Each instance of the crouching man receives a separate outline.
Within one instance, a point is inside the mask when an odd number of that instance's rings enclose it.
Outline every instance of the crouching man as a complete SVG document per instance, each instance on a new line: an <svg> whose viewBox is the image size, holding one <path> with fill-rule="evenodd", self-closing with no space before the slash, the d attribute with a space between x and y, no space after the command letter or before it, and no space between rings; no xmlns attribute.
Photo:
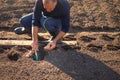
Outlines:
<svg viewBox="0 0 120 80"><path fill-rule="evenodd" d="M15 32L18 34L31 33L32 30L32 44L31 42L32 49L31 51L37 50L38 48L38 31L40 27L44 27L49 32L52 37L51 41L44 47L44 49L49 50L53 50L56 46L58 41L68 32L70 24L70 8L69 4L67 0L36 0L35 5L34 12L22 17L20 20L20 23L25 27L19 27L15 29ZM27 54L27 56L33 55L31 54Z"/></svg>

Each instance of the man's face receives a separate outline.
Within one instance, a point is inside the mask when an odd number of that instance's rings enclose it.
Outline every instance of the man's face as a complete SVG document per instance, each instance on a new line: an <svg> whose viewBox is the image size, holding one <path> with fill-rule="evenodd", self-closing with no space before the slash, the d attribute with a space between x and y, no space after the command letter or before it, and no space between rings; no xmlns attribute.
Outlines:
<svg viewBox="0 0 120 80"><path fill-rule="evenodd" d="M44 3L43 1L44 8L45 8L47 12L49 12L53 11L55 7L55 3L51 1L48 3Z"/></svg>

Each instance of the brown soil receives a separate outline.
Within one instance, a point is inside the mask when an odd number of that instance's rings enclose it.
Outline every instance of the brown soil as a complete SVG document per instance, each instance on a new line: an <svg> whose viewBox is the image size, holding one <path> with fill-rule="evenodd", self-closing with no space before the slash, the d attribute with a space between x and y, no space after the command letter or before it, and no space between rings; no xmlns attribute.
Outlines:
<svg viewBox="0 0 120 80"><path fill-rule="evenodd" d="M6 46L0 45L0 80L120 80L120 1L118 0L85 0L69 0L69 1L71 8L71 26L70 33L75 33L75 35L70 35L65 37L63 40L69 41L72 40L77 40L77 44L71 46L67 45L59 46L54 50L47 53L50 54L46 56L44 60L40 61L35 61L31 58L23 58L22 56L32 48L29 46ZM13 32L14 28L15 28L22 25L19 24L19 18L22 16L31 12L34 5L34 0L1 0L0 3L0 39L3 40L31 40L31 36L26 34L22 35L18 35ZM40 40L44 40L49 38L51 36L45 36L40 38ZM41 47L41 52L43 52Z"/></svg>

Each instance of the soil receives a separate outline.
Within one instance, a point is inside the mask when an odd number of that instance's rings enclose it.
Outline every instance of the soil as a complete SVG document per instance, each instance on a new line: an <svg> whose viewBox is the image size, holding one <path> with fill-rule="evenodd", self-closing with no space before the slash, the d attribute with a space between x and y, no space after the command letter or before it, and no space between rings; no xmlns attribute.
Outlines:
<svg viewBox="0 0 120 80"><path fill-rule="evenodd" d="M49 54L45 56L44 60L38 61L33 60L33 58L26 58L22 57L25 53L29 51L31 48L30 46L6 46L0 45L0 80L120 80L120 1L118 0L85 0L68 0L70 4L71 8L71 27L69 33L74 33L74 35L70 35L63 38L63 40L69 41L76 40L78 44L74 45L68 45L58 46L55 50L47 52ZM22 25L19 24L19 18L31 12L34 5L34 0L1 0L0 3L0 39L3 40L31 40L31 35L26 34L20 35L15 34L14 32L14 28L15 28ZM49 38L51 36L47 35L49 36L43 36L38 39L40 40L45 40ZM41 53L45 53L42 50L43 45L40 49Z"/></svg>

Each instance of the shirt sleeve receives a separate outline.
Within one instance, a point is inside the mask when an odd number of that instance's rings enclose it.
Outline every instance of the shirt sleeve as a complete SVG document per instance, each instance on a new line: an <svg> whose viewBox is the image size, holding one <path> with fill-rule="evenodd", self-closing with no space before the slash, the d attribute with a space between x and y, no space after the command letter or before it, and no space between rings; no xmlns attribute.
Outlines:
<svg viewBox="0 0 120 80"><path fill-rule="evenodd" d="M69 30L70 24L70 11L69 9L66 13L68 14L64 15L64 18L63 16L61 23L62 21L62 26L61 31L65 32L66 34Z"/></svg>
<svg viewBox="0 0 120 80"><path fill-rule="evenodd" d="M40 18L42 17L42 13L40 12L42 12L41 7L42 9L42 4L41 0L36 0L34 9L32 19L32 24L33 28L35 26L41 27Z"/></svg>

